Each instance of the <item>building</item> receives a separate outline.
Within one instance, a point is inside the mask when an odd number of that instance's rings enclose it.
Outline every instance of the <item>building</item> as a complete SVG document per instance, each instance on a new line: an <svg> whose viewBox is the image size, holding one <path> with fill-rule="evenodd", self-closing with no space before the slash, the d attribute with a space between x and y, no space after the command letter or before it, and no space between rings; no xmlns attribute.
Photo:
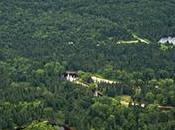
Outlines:
<svg viewBox="0 0 175 130"><path fill-rule="evenodd" d="M174 109L175 107L171 106L158 106L159 109L163 111L168 111Z"/></svg>
<svg viewBox="0 0 175 130"><path fill-rule="evenodd" d="M168 36L170 37L165 37L160 39L159 42L160 43L164 44L167 43L173 43L171 44L175 45L175 37L172 37Z"/></svg>
<svg viewBox="0 0 175 130"><path fill-rule="evenodd" d="M104 95L99 91L95 89L93 89L92 92L93 92L95 97L100 97Z"/></svg>
<svg viewBox="0 0 175 130"><path fill-rule="evenodd" d="M76 80L77 80L78 76L78 73L75 71L66 71L64 74L64 79L68 80L68 81L72 82Z"/></svg>

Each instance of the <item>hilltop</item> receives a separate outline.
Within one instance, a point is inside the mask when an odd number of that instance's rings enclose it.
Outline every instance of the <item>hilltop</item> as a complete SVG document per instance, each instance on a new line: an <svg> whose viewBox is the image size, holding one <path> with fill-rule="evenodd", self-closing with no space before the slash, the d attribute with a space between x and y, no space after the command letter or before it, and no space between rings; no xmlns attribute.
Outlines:
<svg viewBox="0 0 175 130"><path fill-rule="evenodd" d="M2 0L0 2L0 130L11 130L15 128L24 128L24 130L31 130L33 128L37 130L44 129L54 130L56 126L52 126L44 121L50 119L77 130L135 130L139 129L146 130L174 130L175 112L175 54L175 46L166 42L166 38L173 38L175 35L175 0L71 0ZM71 73L74 77L66 77L67 72ZM159 43L163 37L164 44Z"/></svg>

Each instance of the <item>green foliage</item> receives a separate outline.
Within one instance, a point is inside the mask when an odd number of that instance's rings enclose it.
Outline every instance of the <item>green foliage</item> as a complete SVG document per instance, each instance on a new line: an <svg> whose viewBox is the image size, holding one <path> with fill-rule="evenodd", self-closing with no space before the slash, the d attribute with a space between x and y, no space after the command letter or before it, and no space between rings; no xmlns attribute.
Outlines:
<svg viewBox="0 0 175 130"><path fill-rule="evenodd" d="M54 130L54 128L46 122L32 122L35 120L45 120L52 119L59 123L74 127L78 130L134 130L138 129L147 130L174 130L175 113L174 109L175 105L175 80L174 76L175 68L175 47L172 45L164 45L157 43L160 38L166 36L173 36L175 31L175 5L174 0L80 0L12 0L1 0L0 3L0 129L12 129L29 125L25 130ZM91 84L89 88L62 80L65 70L70 70L81 71L79 76L84 83ZM97 74L107 79L115 80L117 84L100 83L96 85L91 78L92 74ZM145 104L145 109L138 106L133 107L131 103L129 106L123 105L118 97L126 96L131 97L131 102L134 100L136 103ZM102 93L103 97L94 97L93 90L95 85L97 91ZM137 44L116 44L122 41L128 43L137 41ZM159 109L163 106L173 108L166 111Z"/></svg>
<svg viewBox="0 0 175 130"><path fill-rule="evenodd" d="M55 130L55 128L54 128L46 122L44 121L42 122L34 122L26 128L23 130Z"/></svg>

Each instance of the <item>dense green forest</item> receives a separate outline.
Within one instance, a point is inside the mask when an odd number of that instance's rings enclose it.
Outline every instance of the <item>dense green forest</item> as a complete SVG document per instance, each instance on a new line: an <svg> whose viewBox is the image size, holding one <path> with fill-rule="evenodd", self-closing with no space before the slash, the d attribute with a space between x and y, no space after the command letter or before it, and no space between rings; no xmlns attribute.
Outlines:
<svg viewBox="0 0 175 130"><path fill-rule="evenodd" d="M175 36L175 0L69 0L1 0L0 3L0 130L11 130L15 129L32 130L62 130L61 125L66 125L72 130L175 130L175 46L169 43L165 44L157 43L161 37ZM71 82L61 79L67 70L77 71L79 76L79 81L75 82ZM93 81L91 77L95 75L116 82L114 83L98 83ZM94 96L94 90L100 92L102 96Z"/></svg>

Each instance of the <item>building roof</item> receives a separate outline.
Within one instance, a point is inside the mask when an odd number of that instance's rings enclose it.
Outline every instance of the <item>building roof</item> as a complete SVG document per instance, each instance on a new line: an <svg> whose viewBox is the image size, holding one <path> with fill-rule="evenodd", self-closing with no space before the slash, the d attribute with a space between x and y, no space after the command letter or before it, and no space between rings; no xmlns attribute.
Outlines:
<svg viewBox="0 0 175 130"><path fill-rule="evenodd" d="M71 74L77 74L77 72L75 71L67 71L64 73Z"/></svg>

